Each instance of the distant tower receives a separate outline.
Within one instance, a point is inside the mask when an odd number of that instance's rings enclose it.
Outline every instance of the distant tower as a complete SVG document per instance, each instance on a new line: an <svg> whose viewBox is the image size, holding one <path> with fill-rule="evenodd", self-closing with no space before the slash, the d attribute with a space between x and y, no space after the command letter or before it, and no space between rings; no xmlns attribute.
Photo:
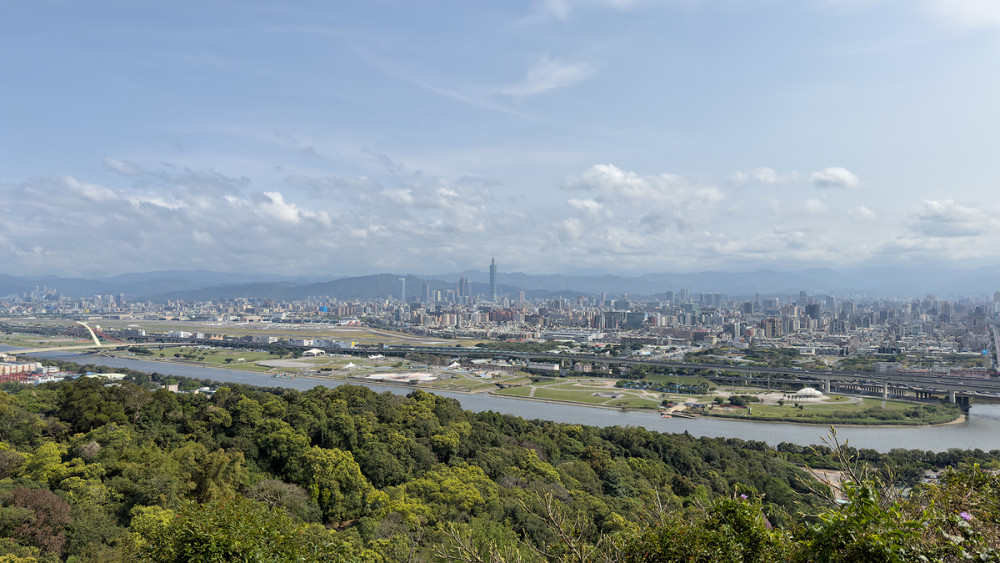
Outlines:
<svg viewBox="0 0 1000 563"><path fill-rule="evenodd" d="M400 277L402 278L399 278L401 282L401 302L405 304L406 302L406 278L404 277Z"/></svg>
<svg viewBox="0 0 1000 563"><path fill-rule="evenodd" d="M497 295L496 276L497 270L495 260L495 258L492 258L489 272L490 280L489 282L490 286L489 291L490 299L493 303L497 301Z"/></svg>

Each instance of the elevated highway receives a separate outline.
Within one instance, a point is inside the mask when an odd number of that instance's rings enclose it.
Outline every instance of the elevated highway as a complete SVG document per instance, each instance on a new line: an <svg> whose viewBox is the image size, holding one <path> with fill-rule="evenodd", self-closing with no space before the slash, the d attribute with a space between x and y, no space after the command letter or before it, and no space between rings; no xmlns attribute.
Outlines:
<svg viewBox="0 0 1000 563"><path fill-rule="evenodd" d="M561 354L542 352L525 352L456 347L389 346L377 349L382 353L396 354L417 353L481 357L512 358L557 363L565 361L598 364L610 367L624 367L642 365L715 373L698 375L714 381L757 386L787 384L813 386L827 392L841 392L911 400L934 400L945 399L967 406L976 398L992 402L1000 402L1000 379L986 379L967 377L941 377L888 373L843 372L830 370L812 370L724 364L706 364L677 361L603 356ZM367 353L375 348L364 348L352 351L357 353Z"/></svg>
<svg viewBox="0 0 1000 563"><path fill-rule="evenodd" d="M1000 402L1000 379L986 379L966 377L941 377L887 373L878 374L870 373L720 364L707 364L633 357L619 357L511 351L464 347L394 345L385 347L370 346L339 350L344 353L367 354L374 352L390 355L402 355L414 353L469 357L489 357L528 360L553 363L578 362L614 368L620 368L641 365L700 372L700 376L721 383L766 387L791 385L812 386L827 392L873 395L879 397L929 401L945 399L967 406L975 399L983 401ZM49 352L120 349L136 345L167 347L201 344L219 344L219 342L189 339L167 342L148 340L144 342L64 346L10 350L12 354L26 355ZM995 326L990 326L994 339L1000 340L1000 334ZM287 348L308 348L283 345Z"/></svg>

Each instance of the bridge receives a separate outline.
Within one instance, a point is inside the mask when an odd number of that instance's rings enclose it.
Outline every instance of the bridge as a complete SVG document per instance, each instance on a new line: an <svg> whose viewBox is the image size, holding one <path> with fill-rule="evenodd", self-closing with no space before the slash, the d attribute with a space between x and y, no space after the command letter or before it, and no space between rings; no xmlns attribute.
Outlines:
<svg viewBox="0 0 1000 563"><path fill-rule="evenodd" d="M945 399L967 408L976 399L991 402L1000 402L1000 379L983 379L967 377L940 377L889 373L883 374L803 369L720 364L704 364L678 361L584 355L559 354L547 352L524 352L458 347L429 347L396 345L377 348L383 353L396 354L415 353L524 359L558 363L565 361L605 365L610 368L643 365L705 372L714 370L714 375L700 374L704 378L714 381L756 386L788 384L818 387L826 393L837 392L870 395L887 399L926 401ZM355 350L342 350L346 353L368 353L373 348L362 348Z"/></svg>
<svg viewBox="0 0 1000 563"><path fill-rule="evenodd" d="M340 350L344 353L367 354L373 350L390 355L402 355L414 353L472 357L494 357L560 363L566 362L604 365L607 369L642 365L713 373L700 375L708 380L746 386L797 385L818 387L827 393L835 392L870 395L888 399L927 401L943 399L968 407L974 399L1000 403L1000 379L984 379L965 377L940 377L917 375L881 374L804 369L721 364L707 364L645 358L560 354L548 352L527 352L496 350L483 348L400 345L386 346L371 346ZM95 331L85 323L77 321L89 331L94 344L11 350L15 355L65 351L78 351L127 348L142 343L101 343ZM156 346L181 346L207 343L194 338L171 342L156 342ZM991 327L993 338L998 341L1000 337L995 327ZM309 348L284 345L290 348Z"/></svg>
<svg viewBox="0 0 1000 563"><path fill-rule="evenodd" d="M138 345L133 342L128 342L102 343L98 337L99 334L106 339L111 338L101 332L96 331L85 322L76 320L76 324L80 325L86 329L94 344L43 347L35 348L16 348L5 352L14 355L30 355L40 353L70 351L81 351L111 349L121 349ZM167 343L160 346L181 346L185 343Z"/></svg>

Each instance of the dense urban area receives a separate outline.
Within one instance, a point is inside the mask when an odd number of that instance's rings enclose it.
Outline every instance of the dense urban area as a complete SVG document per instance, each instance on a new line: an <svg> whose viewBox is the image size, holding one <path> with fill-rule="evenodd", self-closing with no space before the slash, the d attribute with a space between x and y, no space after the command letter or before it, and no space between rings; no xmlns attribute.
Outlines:
<svg viewBox="0 0 1000 563"><path fill-rule="evenodd" d="M234 338L232 329L245 328L256 333L239 337L241 341L327 348L343 347L345 343L322 338L282 337L290 329L364 325L435 339L573 343L591 348L622 346L632 355L680 359L694 351L723 347L736 362L746 359L745 350L768 348L796 350L798 362L824 367L885 371L907 370L971 376L986 375L993 364L989 351L995 349L992 326L1000 312L1000 290L991 297L939 299L931 294L918 299L843 298L809 294L733 297L716 293L693 293L683 288L652 296L576 295L528 302L523 291L517 296L497 295L495 283L490 285L492 295L471 295L470 283L463 279L450 290L421 291L419 296L407 296L404 284L399 295L361 301L318 296L296 301L239 298L204 301L131 301L127 295L98 295L88 299L61 297L57 289L42 288L0 301L0 315L17 320L59 318L104 322L104 332L112 338L165 338L221 341ZM197 327L186 331L181 324L160 331L144 328L145 321L186 321Z"/></svg>
<svg viewBox="0 0 1000 563"><path fill-rule="evenodd" d="M463 279L451 290L392 295L377 299L295 299L131 300L126 294L71 298L45 286L0 300L0 338L8 348L0 367L0 544L6 561L521 561L950 561L997 556L1000 451L958 450L857 449L839 441L834 430L825 444L765 443L735 438L702 438L615 426L601 428L468 410L434 392L485 393L499 398L574 404L587 408L648 409L664 419L719 417L749 422L890 426L962 423L972 401L996 403L996 328L1000 291L994 297L902 300L799 294L734 297L679 289L655 295L586 295L537 299L500 295L494 282L478 296ZM94 359L241 370L257 377L251 385L109 367ZM411 385L406 396L342 383ZM315 382L299 391L285 384L303 376Z"/></svg>

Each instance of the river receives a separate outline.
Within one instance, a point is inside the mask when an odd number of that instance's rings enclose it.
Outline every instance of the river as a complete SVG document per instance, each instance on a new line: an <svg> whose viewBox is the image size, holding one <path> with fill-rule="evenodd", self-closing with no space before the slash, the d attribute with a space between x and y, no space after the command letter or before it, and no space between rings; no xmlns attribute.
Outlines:
<svg viewBox="0 0 1000 563"><path fill-rule="evenodd" d="M736 421L705 417L694 419L661 419L657 413L645 411L623 411L565 404L548 403L487 395L425 390L458 400L463 408L474 411L493 411L533 419L600 426L639 426L654 431L679 433L686 431L695 436L723 437L762 441L773 446L783 442L805 445L820 444L829 431L826 426ZM851 446L886 451L897 448L943 451L951 448L992 450L1000 448L1000 405L973 405L966 420L961 423L931 427L837 427L839 439L848 439ZM303 377L288 379L266 377L259 373L164 362L73 353L58 353L52 352L38 357L140 371L270 387L283 387L305 390L321 385L332 387L344 384L340 381ZM410 393L413 387L378 385L366 385L377 392Z"/></svg>

